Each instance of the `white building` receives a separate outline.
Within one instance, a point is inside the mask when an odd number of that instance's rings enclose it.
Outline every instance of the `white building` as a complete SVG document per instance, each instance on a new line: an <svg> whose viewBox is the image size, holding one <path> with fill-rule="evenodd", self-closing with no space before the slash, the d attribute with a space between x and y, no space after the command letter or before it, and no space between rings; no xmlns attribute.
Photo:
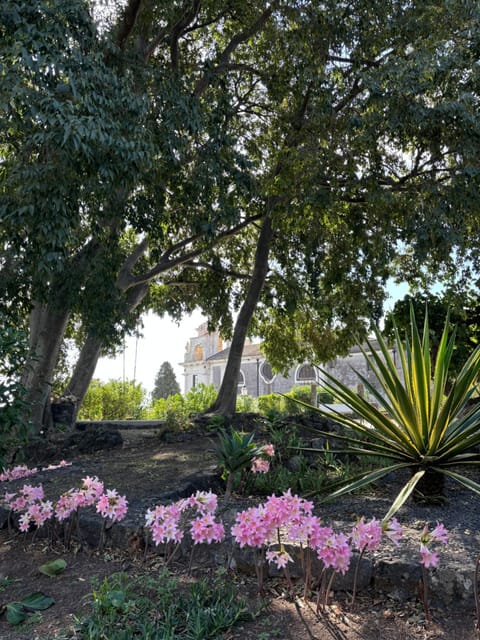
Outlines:
<svg viewBox="0 0 480 640"><path fill-rule="evenodd" d="M299 363L290 369L286 377L279 374L274 374L270 365L261 351L261 345L247 340L244 348L238 385L238 392L253 397L277 392L286 393L295 385L321 384L320 372L309 364ZM225 343L217 332L209 333L206 322L197 329L197 336L190 339L186 346L183 365L185 378L184 385L185 392L199 384L213 385L218 388L222 381L229 353L229 345ZM353 347L347 357L340 357L323 365L323 368L349 387L361 391L358 378L354 370L358 371L370 381L375 382L372 374L359 347ZM395 361L395 350L391 350L392 355Z"/></svg>

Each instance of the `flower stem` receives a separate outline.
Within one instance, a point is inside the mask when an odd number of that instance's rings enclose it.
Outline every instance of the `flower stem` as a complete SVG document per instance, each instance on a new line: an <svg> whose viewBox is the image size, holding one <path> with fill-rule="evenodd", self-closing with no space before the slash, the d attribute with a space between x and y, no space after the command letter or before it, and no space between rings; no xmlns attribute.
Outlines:
<svg viewBox="0 0 480 640"><path fill-rule="evenodd" d="M327 587L325 594L324 605L324 609L327 608L330 591L332 587L336 572L333 570L329 581Z"/></svg>
<svg viewBox="0 0 480 640"><path fill-rule="evenodd" d="M316 604L316 611L318 614L320 607L320 603L321 597L324 591L325 585L326 568L324 567L323 566L321 573L318 588L318 592Z"/></svg>
<svg viewBox="0 0 480 640"><path fill-rule="evenodd" d="M303 598L306 602L309 593L311 581L311 556L310 549L308 546L305 550L304 578L304 591ZM302 556L304 550L302 548Z"/></svg>
<svg viewBox="0 0 480 640"><path fill-rule="evenodd" d="M420 585L420 595L425 614L426 621L431 623L431 617L429 608L428 603L428 573L424 565L422 565L422 579Z"/></svg>
<svg viewBox="0 0 480 640"><path fill-rule="evenodd" d="M480 631L480 603L478 582L479 574L480 556L478 556L476 561L474 575L474 584L473 582L475 604L476 608L476 616L477 618L476 623L476 627L477 631Z"/></svg>
<svg viewBox="0 0 480 640"><path fill-rule="evenodd" d="M360 564L366 547L363 547L361 550L359 555L357 561L355 569L353 585L353 591L352 595L351 606L353 607L355 603L357 587L358 576Z"/></svg>

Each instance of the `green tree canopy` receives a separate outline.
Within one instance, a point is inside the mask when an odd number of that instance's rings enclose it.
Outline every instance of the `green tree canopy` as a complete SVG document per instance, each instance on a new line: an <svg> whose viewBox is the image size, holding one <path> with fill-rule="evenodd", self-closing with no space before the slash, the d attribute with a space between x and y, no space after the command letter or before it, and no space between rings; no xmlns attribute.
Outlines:
<svg viewBox="0 0 480 640"><path fill-rule="evenodd" d="M453 293L436 294L428 293L419 293L415 295L407 295L402 299L397 301L392 310L385 316L384 334L389 340L394 340L394 323L401 332L407 332L410 327L410 308L412 307L419 326L424 326L426 310L428 311L429 335L432 357L434 361L445 326L445 320L448 316L451 329L456 328L455 347L451 357L449 373L450 377L454 379L470 355L480 342L480 303L477 295L471 291L464 291L456 297Z"/></svg>

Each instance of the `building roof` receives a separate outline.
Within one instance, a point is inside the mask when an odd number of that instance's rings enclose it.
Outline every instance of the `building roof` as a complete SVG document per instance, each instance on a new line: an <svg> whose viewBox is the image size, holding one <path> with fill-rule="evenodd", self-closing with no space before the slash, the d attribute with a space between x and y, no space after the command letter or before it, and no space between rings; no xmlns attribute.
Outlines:
<svg viewBox="0 0 480 640"><path fill-rule="evenodd" d="M242 354L242 358L255 357L264 357L260 349L261 344L245 344ZM208 361L223 360L227 360L230 352L230 347L214 354L206 359Z"/></svg>

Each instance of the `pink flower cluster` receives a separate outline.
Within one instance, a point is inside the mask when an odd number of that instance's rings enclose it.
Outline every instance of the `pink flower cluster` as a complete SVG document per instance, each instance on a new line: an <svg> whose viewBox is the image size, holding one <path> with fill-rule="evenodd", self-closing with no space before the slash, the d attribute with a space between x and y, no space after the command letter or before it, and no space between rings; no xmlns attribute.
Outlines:
<svg viewBox="0 0 480 640"><path fill-rule="evenodd" d="M365 518L362 516L352 530L351 539L353 546L361 552L367 549L373 551L377 549L380 545L383 531L382 523L375 519L377 518L372 518L369 522L365 522Z"/></svg>
<svg viewBox="0 0 480 640"><path fill-rule="evenodd" d="M42 526L53 514L53 506L52 502L44 499L44 491L41 485L36 486L24 485L17 493L5 493L4 498L5 501L13 511L20 513L19 524L20 531L25 532L29 530L31 522L38 527Z"/></svg>
<svg viewBox="0 0 480 640"><path fill-rule="evenodd" d="M4 469L2 473L0 473L0 482L11 481L32 476L38 473L38 468L29 468L25 465L18 465L9 470ZM63 459L59 464L55 465L48 465L47 467L43 467L41 471L48 471L72 465Z"/></svg>
<svg viewBox="0 0 480 640"><path fill-rule="evenodd" d="M436 568L439 564L439 557L437 552L433 551L427 546L433 542L436 542L444 545L448 543L448 531L443 524L437 521L436 525L431 532L428 523L426 523L420 537L420 546L421 564L426 568Z"/></svg>
<svg viewBox="0 0 480 640"><path fill-rule="evenodd" d="M402 527L395 517L387 521L379 521L374 517L370 521L366 522L362 516L352 528L351 538L352 546L361 552L368 550L375 551L380 546L383 535L397 546L398 546L403 535L403 531Z"/></svg>
<svg viewBox="0 0 480 640"><path fill-rule="evenodd" d="M17 480L18 479L25 478L34 475L38 472L38 469L36 468L29 469L26 465L18 465L9 470L4 469L2 473L0 473L0 482Z"/></svg>
<svg viewBox="0 0 480 640"><path fill-rule="evenodd" d="M264 445L259 449L258 454L260 454L252 459L251 471L254 473L267 473L270 468L270 461L267 459L274 457L275 453L273 444L269 443Z"/></svg>
<svg viewBox="0 0 480 640"><path fill-rule="evenodd" d="M216 511L218 502L216 494L210 492L198 491L188 498L180 500L168 506L158 505L152 509L148 509L146 515L146 527L152 533L152 538L156 545L169 542L180 543L183 538L185 521L189 520L187 512L193 513L194 517L190 520L190 534L195 544L219 542L225 538L225 531L222 523L216 521L214 515Z"/></svg>
<svg viewBox="0 0 480 640"><path fill-rule="evenodd" d="M111 490L107 489L98 499L96 507L97 512L101 514L105 518L109 518L113 522L122 520L126 516L128 503L125 496L120 496L115 488Z"/></svg>
<svg viewBox="0 0 480 640"><path fill-rule="evenodd" d="M383 533L397 545L402 533L401 526L395 518L385 524L373 518L367 523L363 517L354 527L350 536L340 533L335 533L331 527L321 525L320 519L313 515L313 503L298 497L287 490L282 496L270 496L265 504L250 508L237 514L235 524L232 528L232 535L241 548L247 546L255 548L269 547L279 539L280 533L284 540L314 550L326 568L331 568L343 574L348 570L352 554L352 547L362 551L367 549L374 550L379 546ZM268 561L273 562L279 567L285 567L291 558L281 545L281 551L273 551L269 548L266 555Z"/></svg>
<svg viewBox="0 0 480 640"><path fill-rule="evenodd" d="M347 543L347 538L341 534L334 534L330 527L322 527L320 519L312 514L313 508L313 503L291 494L290 489L281 496L272 496L267 499L266 503L246 510L237 514L236 523L232 528L232 535L241 548L248 546L256 548L269 547L274 544L281 530L287 541L300 543L315 550L319 558L324 562L325 566L332 567L336 570L343 572L347 570L351 554L351 550ZM269 549L266 556L268 561L276 563L277 567L284 567L292 558L284 551L273 551Z"/></svg>
<svg viewBox="0 0 480 640"><path fill-rule="evenodd" d="M80 489L71 489L61 495L55 507L55 515L58 521L63 521L80 508L94 505L96 501L100 499L104 491L104 484L96 476L92 477L88 476L82 480L82 485Z"/></svg>
<svg viewBox="0 0 480 640"><path fill-rule="evenodd" d="M104 484L96 477L87 477L82 480L81 489L71 489L61 495L55 505L49 500L44 500L44 491L42 485L35 486L25 485L17 493L4 493L4 501L13 512L20 513L19 524L20 530L24 532L28 531L32 523L39 527L43 525L47 520L54 516L58 522L62 522L82 507L97 505L97 510L104 518L108 517L114 522L120 520L125 516L127 509L127 502L124 496L119 496L116 490L108 490L104 494Z"/></svg>

